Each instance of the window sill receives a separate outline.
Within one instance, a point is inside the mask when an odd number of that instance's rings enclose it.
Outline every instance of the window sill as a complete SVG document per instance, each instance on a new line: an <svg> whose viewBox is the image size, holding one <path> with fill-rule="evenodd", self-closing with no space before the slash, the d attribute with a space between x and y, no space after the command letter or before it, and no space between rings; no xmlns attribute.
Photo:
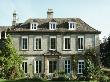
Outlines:
<svg viewBox="0 0 110 82"><path fill-rule="evenodd" d="M44 51L40 49L35 49L37 50L33 50L36 51Z"/></svg>
<svg viewBox="0 0 110 82"><path fill-rule="evenodd" d="M84 49L78 49L78 51L84 51Z"/></svg>
<svg viewBox="0 0 110 82"><path fill-rule="evenodd" d="M30 51L27 49L21 49L21 51Z"/></svg>
<svg viewBox="0 0 110 82"><path fill-rule="evenodd" d="M76 74L82 75L84 73L78 73Z"/></svg>
<svg viewBox="0 0 110 82"><path fill-rule="evenodd" d="M56 51L56 49L49 49L49 51Z"/></svg>
<svg viewBox="0 0 110 82"><path fill-rule="evenodd" d="M63 49L65 50L61 50L64 51L71 51L71 49Z"/></svg>

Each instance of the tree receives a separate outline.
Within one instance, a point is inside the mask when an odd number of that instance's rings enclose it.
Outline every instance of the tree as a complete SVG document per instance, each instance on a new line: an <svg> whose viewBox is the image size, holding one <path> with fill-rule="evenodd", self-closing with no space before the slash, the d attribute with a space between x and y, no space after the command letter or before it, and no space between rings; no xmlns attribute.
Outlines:
<svg viewBox="0 0 110 82"><path fill-rule="evenodd" d="M96 49L87 49L85 52L84 56L85 58L85 67L83 73L86 79L87 80L91 80L91 79L95 80L99 80L102 74L102 72L99 64L97 63L98 61L97 55L98 55L95 50Z"/></svg>
<svg viewBox="0 0 110 82"><path fill-rule="evenodd" d="M7 39L2 39L2 41L1 42L3 46L2 47L0 50L1 50L0 60L1 62L2 71L3 77L5 77L7 79L16 79L21 77L23 75L21 74L22 72L20 65L22 64L22 58L21 57L17 52L13 45L11 36L9 35L7 35Z"/></svg>
<svg viewBox="0 0 110 82"><path fill-rule="evenodd" d="M104 42L100 44L100 49L101 55L100 53L102 65L105 67L106 67L110 68L110 34L108 38L104 38Z"/></svg>

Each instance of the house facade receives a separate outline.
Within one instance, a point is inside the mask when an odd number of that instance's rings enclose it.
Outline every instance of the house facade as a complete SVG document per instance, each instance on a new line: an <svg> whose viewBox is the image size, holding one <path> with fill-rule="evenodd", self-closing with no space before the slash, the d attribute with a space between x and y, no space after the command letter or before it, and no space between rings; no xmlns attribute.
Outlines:
<svg viewBox="0 0 110 82"><path fill-rule="evenodd" d="M99 35L101 32L91 27L86 23L79 18L53 18L53 12L50 8L47 12L47 18L39 18L31 19L31 18L27 20L23 23L18 23L17 25L15 20L16 18L16 13L13 14L14 19L13 20L13 24L12 28L7 30L7 34L9 34L12 36L15 47L20 55L22 55L24 59L23 61L22 68L23 69L25 74L32 76L33 76L36 74L42 74L51 75L57 71L63 71L67 74L71 74L74 73L73 70L74 66L73 68L72 61L73 61L72 57L75 55L77 55L78 59L77 64L77 70L76 68L77 74L82 74L83 72L82 73L84 66L84 59L83 55L85 50L89 48L97 48L98 51L99 47L98 49L99 43Z"/></svg>

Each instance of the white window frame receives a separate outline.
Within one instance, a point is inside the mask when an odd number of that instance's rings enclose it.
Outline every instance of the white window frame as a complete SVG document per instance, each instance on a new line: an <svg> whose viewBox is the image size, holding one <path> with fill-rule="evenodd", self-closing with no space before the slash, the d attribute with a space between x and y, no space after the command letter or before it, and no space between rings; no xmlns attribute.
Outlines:
<svg viewBox="0 0 110 82"><path fill-rule="evenodd" d="M56 36L50 36L50 42L49 46L50 44L49 50L56 50L57 44L57 40ZM55 38L55 49L51 49L51 38Z"/></svg>
<svg viewBox="0 0 110 82"><path fill-rule="evenodd" d="M28 44L29 46L28 40L28 36L22 36L21 39L21 50L28 50ZM23 40L24 38L27 39L27 49L24 49L23 47L24 43L23 45Z"/></svg>
<svg viewBox="0 0 110 82"><path fill-rule="evenodd" d="M26 62L27 64L27 74L28 72L28 62L27 61L23 61L22 65L22 69L26 75L25 70L26 72L25 67L26 69L25 64ZM24 66L23 64L24 62ZM24 69L23 70L23 68L24 68Z"/></svg>
<svg viewBox="0 0 110 82"><path fill-rule="evenodd" d="M38 24L39 23L31 23L30 26L30 30L37 30ZM36 25L36 26L35 27L35 25Z"/></svg>
<svg viewBox="0 0 110 82"><path fill-rule="evenodd" d="M52 30L56 30L57 23L55 22L49 22L49 29ZM55 28L54 26L55 24Z"/></svg>
<svg viewBox="0 0 110 82"><path fill-rule="evenodd" d="M34 50L35 50L41 50L42 48L42 38L40 37L35 37L34 40ZM41 46L40 44L41 48L41 49L39 47L39 42L38 40L38 44L37 46L36 43L36 39L41 39ZM36 48L36 46L39 48L37 49Z"/></svg>
<svg viewBox="0 0 110 82"><path fill-rule="evenodd" d="M83 43L81 41L81 40L80 41L80 45L78 40L78 44L78 51L83 50L84 50L84 45L85 47L84 40L84 36L78 36L78 39L79 39L83 38L82 39L83 39ZM79 44L81 48L81 43L82 43L83 47L82 49L79 48Z"/></svg>
<svg viewBox="0 0 110 82"><path fill-rule="evenodd" d="M69 30L75 30L76 28L76 22L68 22L69 24ZM71 25L72 23L72 27L71 29Z"/></svg>
<svg viewBox="0 0 110 82"><path fill-rule="evenodd" d="M83 61L85 67L85 63L84 60L78 60L78 74L84 74L83 73L83 69L85 68L82 68L82 63ZM81 68L81 73L79 71L79 62L81 62L81 67L80 70Z"/></svg>
<svg viewBox="0 0 110 82"><path fill-rule="evenodd" d="M67 59L69 60L65 60L64 62L64 69L66 69L67 71L67 73L69 73L68 69L69 69L70 69L70 72L71 74L71 60ZM67 65L65 62L65 61L67 61ZM65 68L65 64L67 67L67 68ZM70 66L70 68L68 66L69 64ZM70 64L69 63L70 60Z"/></svg>
<svg viewBox="0 0 110 82"><path fill-rule="evenodd" d="M40 60L34 60L34 73L40 73L39 70L40 72L40 66L39 68L40 64L39 62L41 61L41 72L42 74L42 61ZM38 61L38 68L37 66L38 72L36 70L36 61Z"/></svg>
<svg viewBox="0 0 110 82"><path fill-rule="evenodd" d="M63 49L66 50L71 50L71 40L70 36L64 36L63 43L63 47L64 45ZM65 46L65 39L68 38L70 39L70 49L65 49L66 44Z"/></svg>

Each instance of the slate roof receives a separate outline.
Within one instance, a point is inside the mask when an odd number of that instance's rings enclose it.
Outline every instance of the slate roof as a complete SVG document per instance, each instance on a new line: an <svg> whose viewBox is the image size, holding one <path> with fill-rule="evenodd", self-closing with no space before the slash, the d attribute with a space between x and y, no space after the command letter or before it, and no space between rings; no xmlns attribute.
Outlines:
<svg viewBox="0 0 110 82"><path fill-rule="evenodd" d="M24 22L25 23L20 23L15 26L17 27L12 28L12 29L8 31L10 32L71 32L75 33L77 32L80 33L78 32L87 33L85 32L89 33L87 32L92 33L96 33L100 34L101 32L93 28L79 18L54 18L50 19L46 18L44 19L37 18L33 19L29 19ZM68 23L69 21L76 22L76 30L68 30ZM49 30L49 22L56 22L57 23L57 27L56 28L58 29L54 30ZM38 29L36 30L30 30L30 23L33 22L37 22L38 24Z"/></svg>
<svg viewBox="0 0 110 82"><path fill-rule="evenodd" d="M11 28L11 26L0 26L0 32L3 31L7 31L8 28Z"/></svg>

